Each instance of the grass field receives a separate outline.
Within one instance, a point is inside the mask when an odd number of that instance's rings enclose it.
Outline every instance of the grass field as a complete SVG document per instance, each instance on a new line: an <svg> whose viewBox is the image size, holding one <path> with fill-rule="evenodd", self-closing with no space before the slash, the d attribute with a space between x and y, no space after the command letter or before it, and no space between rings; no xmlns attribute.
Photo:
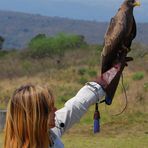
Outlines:
<svg viewBox="0 0 148 148"><path fill-rule="evenodd" d="M147 148L148 146L148 118L148 114L144 114L144 113L138 116L135 115L137 114L131 114L130 116L126 116L126 114L122 115L118 117L112 117L113 118L109 120L111 122L101 123L101 132L97 134L93 134L93 128L92 123L93 125L93 120L90 121L90 123L84 123L84 122L88 117L86 116L90 116L88 111L88 113L82 118L82 120L66 133L62 138L63 141L65 145L65 148L94 148L98 147L105 148ZM0 147L2 147L4 134L0 133ZM105 115L110 118L111 118L111 116L109 115ZM103 113L102 116L104 115Z"/></svg>
<svg viewBox="0 0 148 148"><path fill-rule="evenodd" d="M127 108L124 113L118 116L113 115L121 112L125 105L125 99L123 91L120 84L116 93L115 97L111 106L106 106L103 104L99 105L101 116L101 132L98 134L93 134L93 118L94 106L92 106L86 114L81 120L79 124L77 124L64 135L62 139L65 145L65 148L95 148L99 147L104 148L147 148L148 146L148 85L148 54L147 50L142 49L140 50L135 50L133 54L135 60L125 69L124 73L124 84L127 92L128 100L128 104ZM86 49L73 50L66 52L64 56L60 59L60 63L57 63L57 59L60 57L47 57L43 59L39 59L23 58L17 53L10 53L4 57L0 57L0 65L1 69L0 78L0 108L6 108L8 101L11 96L13 91L21 85L26 83L30 83L43 85L47 85L52 91L56 99L56 107L61 108L67 100L74 96L79 89L88 81L92 81L100 70L99 66L100 46L90 46ZM3 139L3 132L0 135L0 147L2 147Z"/></svg>
<svg viewBox="0 0 148 148"><path fill-rule="evenodd" d="M148 146L148 120L147 118L148 114L145 114L141 115L140 119L138 119L139 121L135 121L138 120L136 119L136 115L131 115L135 117L132 121L124 114L119 117L118 117L110 122L107 122L103 124L101 124L101 132L97 134L93 134L93 128L91 124L87 125L79 124L77 125L64 135L63 139L66 148L93 148L99 147L104 148L147 148ZM104 115L102 112L102 116Z"/></svg>
<svg viewBox="0 0 148 148"><path fill-rule="evenodd" d="M68 137L70 136L65 137L66 140L64 141L65 143L65 148L96 148L146 148L148 147L148 143L147 141L148 137L147 135L139 136L131 136L131 135L124 137L125 136L121 137L119 134L118 137L111 137L107 138L101 137L101 135L97 136L99 135L83 136L81 135L77 137L75 136L77 135Z"/></svg>

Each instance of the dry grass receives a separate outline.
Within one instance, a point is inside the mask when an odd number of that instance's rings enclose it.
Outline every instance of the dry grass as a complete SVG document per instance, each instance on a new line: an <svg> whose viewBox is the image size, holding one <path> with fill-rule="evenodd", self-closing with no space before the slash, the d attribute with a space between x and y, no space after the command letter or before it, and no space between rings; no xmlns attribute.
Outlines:
<svg viewBox="0 0 148 148"><path fill-rule="evenodd" d="M144 67L142 63L146 64L148 60L147 55L141 59L137 58L124 70L124 80L127 92L128 100L128 106L126 110L122 115L118 116L112 116L115 114L120 112L124 108L125 102L124 94L121 88L121 85L119 86L115 97L112 106L106 106L103 104L100 105L101 119L101 133L94 135L92 132L94 106L91 107L87 113L82 119L79 124L75 125L69 132L64 135L63 139L66 148L88 148L92 147L93 148L97 147L108 148L148 148L148 142L147 140L148 136L148 118L147 120L148 112L148 97L147 88L144 87L146 82L148 82L148 73L146 65ZM13 64L11 57L8 57L11 62L7 62L6 63L7 59L0 59L0 66L4 65L3 66L3 74L4 75L0 74L0 108L6 108L7 103L14 90L20 86L26 83L30 83L42 85L46 85L50 87L56 99L56 104L58 108L62 107L64 104L64 102L74 96L79 89L83 86L80 82L80 80L83 76L88 82L94 79L94 77L92 77L88 74L88 70L92 69L99 72L98 63L98 51L94 46L86 51L85 49L74 51L69 51L61 60L61 64L55 63L58 57L50 58L46 58L41 60L37 60L27 59L30 65L25 61L25 70L24 67L24 59L16 59ZM144 75L143 79L139 80L133 80L132 75L137 71L142 71ZM86 72L82 75L78 73L79 69L83 69L84 67ZM2 140L3 135L1 133L0 138L0 145L2 144L3 138ZM5 73L9 70L9 75ZM11 63L12 67L9 67L10 63ZM15 61L19 62L16 65ZM21 65L23 62L23 66Z"/></svg>

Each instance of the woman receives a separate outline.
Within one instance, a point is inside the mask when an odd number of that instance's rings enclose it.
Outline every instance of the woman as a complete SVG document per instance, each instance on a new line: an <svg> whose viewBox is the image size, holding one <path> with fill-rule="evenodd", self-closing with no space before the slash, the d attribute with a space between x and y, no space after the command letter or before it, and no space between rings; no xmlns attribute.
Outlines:
<svg viewBox="0 0 148 148"><path fill-rule="evenodd" d="M26 85L21 87L15 91L9 103L8 108L6 120L5 135L5 139L4 148L46 148L50 147L55 148L63 148L64 146L60 139L60 138L68 129L72 127L72 125L80 120L80 119L86 112L91 105L101 100L105 93L111 94L107 92L112 92L112 88L110 88L110 84L116 88L118 84L120 75L125 65L125 61L123 65L123 63L116 64L115 66L105 73L94 82L87 83L84 87L82 87L74 97L65 103L65 106L61 109L56 111L56 108L54 104L54 99L52 94L47 87L43 87L31 85ZM110 83L117 81L114 86Z"/></svg>

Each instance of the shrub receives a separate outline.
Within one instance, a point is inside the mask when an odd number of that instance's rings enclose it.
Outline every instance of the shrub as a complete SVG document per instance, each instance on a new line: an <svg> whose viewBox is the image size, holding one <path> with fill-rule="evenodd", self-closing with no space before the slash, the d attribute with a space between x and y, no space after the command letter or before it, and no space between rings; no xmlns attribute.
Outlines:
<svg viewBox="0 0 148 148"><path fill-rule="evenodd" d="M145 91L148 91L148 82L144 83L144 87L143 85Z"/></svg>
<svg viewBox="0 0 148 148"><path fill-rule="evenodd" d="M87 45L85 41L84 42L84 37L80 35L70 35L62 33L59 34L53 37L47 37L43 34L40 34L36 36L29 42L28 46L29 50L28 52L30 56L35 57L41 57L50 56L54 54L56 54L60 56L64 56L63 55L66 49L67 50L77 48L79 48L85 45Z"/></svg>
<svg viewBox="0 0 148 148"><path fill-rule="evenodd" d="M140 80L144 78L144 73L142 72L139 72L135 73L132 77L133 80Z"/></svg>
<svg viewBox="0 0 148 148"><path fill-rule="evenodd" d="M37 57L41 58L39 57L44 57L50 55L52 51L51 47L50 46L50 42L52 41L46 38L35 38L37 39L33 39L29 44L29 48L28 53L31 57Z"/></svg>
<svg viewBox="0 0 148 148"><path fill-rule="evenodd" d="M78 71L79 76L80 75L84 75L86 73L86 69L84 68L80 68Z"/></svg>
<svg viewBox="0 0 148 148"><path fill-rule="evenodd" d="M97 76L97 72L94 70L89 70L88 73L90 77L94 77Z"/></svg>
<svg viewBox="0 0 148 148"><path fill-rule="evenodd" d="M64 103L68 100L67 97L63 96L61 96L57 99L59 99L61 103Z"/></svg>
<svg viewBox="0 0 148 148"><path fill-rule="evenodd" d="M84 77L81 77L78 82L79 82L79 83L84 85L87 81L88 80Z"/></svg>
<svg viewBox="0 0 148 148"><path fill-rule="evenodd" d="M2 49L3 44L5 40L1 35L0 37L0 49Z"/></svg>
<svg viewBox="0 0 148 148"><path fill-rule="evenodd" d="M0 57L3 57L8 54L8 51L0 51Z"/></svg>

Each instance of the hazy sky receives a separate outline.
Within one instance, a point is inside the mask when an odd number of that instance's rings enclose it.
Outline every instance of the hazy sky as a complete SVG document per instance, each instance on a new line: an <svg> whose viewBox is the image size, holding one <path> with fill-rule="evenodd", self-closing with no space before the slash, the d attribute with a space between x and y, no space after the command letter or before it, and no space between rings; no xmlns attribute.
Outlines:
<svg viewBox="0 0 148 148"><path fill-rule="evenodd" d="M90 20L103 21L109 21L112 16L114 16L123 0L0 0L0 10L11 10L15 11L31 13L44 15L51 16L55 16L66 17L76 19ZM139 22L148 22L148 0L140 0L141 4L141 7L137 7L134 12L135 14L136 20Z"/></svg>

